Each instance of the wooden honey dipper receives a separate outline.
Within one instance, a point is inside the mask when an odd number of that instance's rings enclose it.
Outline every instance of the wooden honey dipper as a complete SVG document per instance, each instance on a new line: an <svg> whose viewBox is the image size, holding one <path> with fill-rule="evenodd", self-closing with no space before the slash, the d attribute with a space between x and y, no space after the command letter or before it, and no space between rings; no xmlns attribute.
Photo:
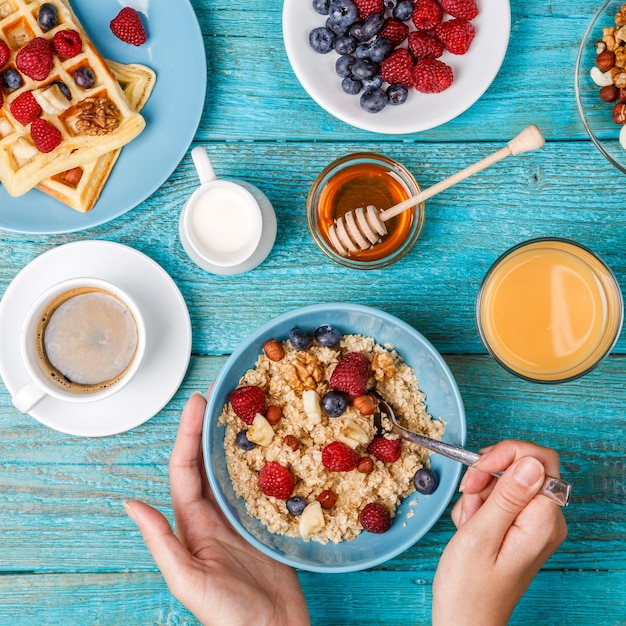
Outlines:
<svg viewBox="0 0 626 626"><path fill-rule="evenodd" d="M530 125L499 150L412 197L383 211L370 204L365 208L360 207L334 220L329 230L329 237L334 248L342 256L368 249L380 241L387 232L385 222L480 171L509 156L531 151L542 147L545 141L537 125Z"/></svg>

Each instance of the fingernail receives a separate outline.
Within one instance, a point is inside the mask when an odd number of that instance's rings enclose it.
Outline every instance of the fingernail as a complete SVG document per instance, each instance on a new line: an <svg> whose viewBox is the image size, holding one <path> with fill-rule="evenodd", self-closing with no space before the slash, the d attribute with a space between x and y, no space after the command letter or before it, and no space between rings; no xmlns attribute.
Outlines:
<svg viewBox="0 0 626 626"><path fill-rule="evenodd" d="M462 509L460 514L459 521L459 527L460 527L465 523L467 519L467 515L465 511Z"/></svg>
<svg viewBox="0 0 626 626"><path fill-rule="evenodd" d="M536 459L532 457L527 457L519 460L513 470L513 479L522 486L529 487L534 485L543 477L544 469L541 463Z"/></svg>
<svg viewBox="0 0 626 626"><path fill-rule="evenodd" d="M137 523L136 517L134 512L130 506L129 506L128 502L124 501L122 504L125 511L127 515L133 522Z"/></svg>
<svg viewBox="0 0 626 626"><path fill-rule="evenodd" d="M458 488L459 492L463 492L466 484L468 472L466 472L462 478L462 479Z"/></svg>
<svg viewBox="0 0 626 626"><path fill-rule="evenodd" d="M202 391L198 390L194 390L190 396L191 397L198 395L204 398L204 394Z"/></svg>

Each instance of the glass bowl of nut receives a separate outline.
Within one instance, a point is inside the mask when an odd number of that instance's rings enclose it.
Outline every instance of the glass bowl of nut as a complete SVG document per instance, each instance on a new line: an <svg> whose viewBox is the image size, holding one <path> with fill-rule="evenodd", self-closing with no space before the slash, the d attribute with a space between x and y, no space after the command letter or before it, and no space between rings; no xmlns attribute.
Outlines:
<svg viewBox="0 0 626 626"><path fill-rule="evenodd" d="M626 174L626 0L606 0L596 12L585 33L581 43L577 59L575 77L575 91L578 108L584 125L591 139L598 149L614 166Z"/></svg>

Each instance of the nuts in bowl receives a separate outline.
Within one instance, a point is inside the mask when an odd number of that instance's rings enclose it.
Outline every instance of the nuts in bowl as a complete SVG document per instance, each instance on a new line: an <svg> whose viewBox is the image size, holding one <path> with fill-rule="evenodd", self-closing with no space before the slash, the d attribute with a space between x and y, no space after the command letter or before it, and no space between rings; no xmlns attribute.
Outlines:
<svg viewBox="0 0 626 626"><path fill-rule="evenodd" d="M377 415L374 391L390 402L410 427L451 442L463 443L465 432L464 410L456 384L443 359L417 331L398 319L379 310L363 306L339 303L310 306L287 313L261 327L232 355L214 383L205 415L203 442L207 474L217 501L236 530L255 547L283 563L311 571L342 572L364 569L391 559L422 537L441 515L454 491L461 469L456 463L435 455L430 457L420 447L401 441ZM429 496L415 491L424 483L415 476L422 469L432 473L437 487Z"/></svg>

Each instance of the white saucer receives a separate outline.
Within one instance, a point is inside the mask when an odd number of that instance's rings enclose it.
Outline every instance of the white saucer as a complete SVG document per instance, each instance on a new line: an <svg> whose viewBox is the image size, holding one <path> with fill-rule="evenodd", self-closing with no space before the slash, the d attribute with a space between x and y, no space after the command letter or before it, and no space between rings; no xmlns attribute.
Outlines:
<svg viewBox="0 0 626 626"><path fill-rule="evenodd" d="M20 330L25 314L40 293L56 282L74 277L91 276L114 282L129 292L140 308L145 319L148 340L144 360L134 379L116 394L104 400L90 403L68 403L47 396L30 411L29 415L50 428L77 436L108 436L129 430L143 423L158 413L176 393L187 370L191 352L191 325L186 303L173 280L156 262L137 250L117 243L91 240L66 244L45 252L23 268L10 284L0 302L0 374L11 396L29 380L20 355Z"/></svg>

